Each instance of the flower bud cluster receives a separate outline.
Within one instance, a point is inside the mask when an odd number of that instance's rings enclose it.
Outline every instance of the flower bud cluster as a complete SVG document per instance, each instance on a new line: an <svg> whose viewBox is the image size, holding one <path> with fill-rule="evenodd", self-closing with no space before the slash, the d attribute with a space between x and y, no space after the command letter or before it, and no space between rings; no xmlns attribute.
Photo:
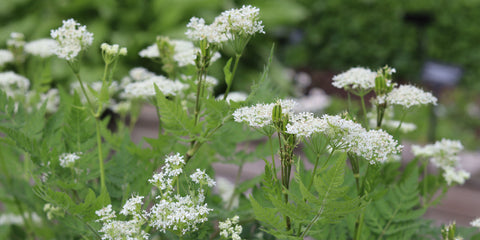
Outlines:
<svg viewBox="0 0 480 240"><path fill-rule="evenodd" d="M101 44L102 56L104 60L107 64L111 63L116 60L119 56L126 56L127 54L127 48L124 47L120 48L121 47L117 44L110 45L106 43L103 43Z"/></svg>
<svg viewBox="0 0 480 240"><path fill-rule="evenodd" d="M220 231L220 236L224 237L225 239L240 240L241 240L240 233L241 235L242 230L243 230L241 225L238 225L239 220L239 216L235 216L235 217L227 219L223 222L219 222L218 226Z"/></svg>

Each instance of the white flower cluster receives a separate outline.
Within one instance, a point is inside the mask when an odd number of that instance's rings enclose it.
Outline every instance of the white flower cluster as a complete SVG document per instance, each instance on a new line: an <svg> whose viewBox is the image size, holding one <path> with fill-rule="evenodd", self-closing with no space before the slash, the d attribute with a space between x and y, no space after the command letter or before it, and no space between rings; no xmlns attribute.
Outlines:
<svg viewBox="0 0 480 240"><path fill-rule="evenodd" d="M356 92L365 93L371 90L375 87L375 80L377 73L370 70L370 69L360 67L356 67L350 69L347 71L333 77L333 81L332 85L338 88L342 88L348 91L352 90Z"/></svg>
<svg viewBox="0 0 480 240"><path fill-rule="evenodd" d="M0 68L4 66L7 63L13 62L14 58L13 54L8 50L2 49L0 49Z"/></svg>
<svg viewBox="0 0 480 240"><path fill-rule="evenodd" d="M176 96L178 94L189 87L189 85L183 83L177 80L174 81L160 75L158 76L151 77L145 80L131 83L125 86L123 97L128 99L137 98L146 98L155 96L155 89L154 85L156 85L163 94L167 96L170 95Z"/></svg>
<svg viewBox="0 0 480 240"><path fill-rule="evenodd" d="M83 50L92 44L93 40L93 34L87 31L86 26L82 26L73 19L69 19L67 20L63 20L63 25L59 28L55 30L51 30L51 37L56 40L58 44L55 50L55 54L60 58L65 59L69 61L73 61L78 54Z"/></svg>
<svg viewBox="0 0 480 240"><path fill-rule="evenodd" d="M248 107L244 107L237 109L233 114L235 122L244 122L248 123L248 125L252 127L259 128L266 126L272 123L272 112L275 105L280 104L282 108L282 112L285 114L293 115L293 109L296 104L294 100L278 100L277 102L268 104L257 104L253 106Z"/></svg>
<svg viewBox="0 0 480 240"><path fill-rule="evenodd" d="M174 155L168 156L165 160L165 164L162 169L163 171L152 176L152 179L149 179L148 181L162 191L166 189L168 193L173 187L173 178L179 176L183 171L183 167L185 163L184 157L178 153Z"/></svg>
<svg viewBox="0 0 480 240"><path fill-rule="evenodd" d="M182 196L173 193L173 185L178 176L182 173L182 169L185 163L183 156L178 153L166 158L162 173L155 174L149 181L162 191L160 195L156 198L160 199L150 210L147 214L150 220L149 225L162 232L172 231L178 234L183 235L190 231L194 231L198 229L197 225L208 220L207 216L213 209L208 208L206 203L204 203L205 198L202 184L212 188L216 183L203 171L198 169L194 174L190 175L192 181L201 185L199 189L195 191L190 191L190 195Z"/></svg>
<svg viewBox="0 0 480 240"><path fill-rule="evenodd" d="M136 218L141 218L141 216L139 213L143 204L143 196L133 196L127 200L122 209L120 212L120 214L122 214L126 216L131 215L132 215Z"/></svg>
<svg viewBox="0 0 480 240"><path fill-rule="evenodd" d="M355 135L356 141L352 142L349 147L349 151L354 153L359 156L363 157L372 164L374 164L378 162L382 163L386 162L394 155L398 153L402 150L403 146L399 145L397 141L389 134L382 130L370 130L362 133L356 136Z"/></svg>
<svg viewBox="0 0 480 240"><path fill-rule="evenodd" d="M380 103L385 100L388 104L399 105L408 108L415 106L431 104L437 105L437 98L432 95L431 93L423 91L423 90L411 85L402 85L397 88L393 89L390 93L389 92L384 100L383 100L381 95L378 99Z"/></svg>
<svg viewBox="0 0 480 240"><path fill-rule="evenodd" d="M77 152L79 153L65 153L61 154L59 158L60 166L64 168L71 167L74 165L76 160L80 159L81 152Z"/></svg>
<svg viewBox="0 0 480 240"><path fill-rule="evenodd" d="M101 46L102 54L104 55L108 55L113 57L120 56L126 56L127 54L127 48L124 47L120 48L121 47L117 44L110 45L106 43L102 43Z"/></svg>
<svg viewBox="0 0 480 240"><path fill-rule="evenodd" d="M208 220L207 216L213 209L208 208L206 203L203 203L203 199L196 199L189 195L183 197L179 195L172 196L167 196L162 199L151 208L149 213L150 221L149 225L162 232L166 232L168 230L172 231L178 234L184 235L188 232L198 230L197 225ZM204 196L202 194L199 198Z"/></svg>
<svg viewBox="0 0 480 240"><path fill-rule="evenodd" d="M50 57L51 56L55 54L55 49L56 49L58 45L57 41L56 41L52 39L39 39L26 43L24 49L26 53L44 58Z"/></svg>
<svg viewBox="0 0 480 240"><path fill-rule="evenodd" d="M174 48L174 53L173 58L177 63L179 67L190 65L195 65L196 54L199 49L195 47L193 43L189 41L181 40L169 40L169 42ZM140 51L139 55L144 58L159 58L160 54L157 43L155 43ZM222 56L216 51L212 57L211 62L215 62L217 60Z"/></svg>
<svg viewBox="0 0 480 240"><path fill-rule="evenodd" d="M11 71L7 71L9 72L0 72L0 89L4 91L9 97L13 97L25 95L30 85L30 83L28 79Z"/></svg>
<svg viewBox="0 0 480 240"><path fill-rule="evenodd" d="M196 172L190 175L191 180L196 183L202 185L208 185L206 186L211 187L215 186L216 182L205 173L205 170L196 169Z"/></svg>
<svg viewBox="0 0 480 240"><path fill-rule="evenodd" d="M223 222L219 222L218 226L220 231L220 236L222 236L226 238L227 239L231 238L233 240L241 240L240 233L241 235L242 230L243 230L241 225L238 225L239 220L239 216L235 216L232 218L230 218Z"/></svg>
<svg viewBox="0 0 480 240"><path fill-rule="evenodd" d="M10 47L19 49L20 48L24 47L25 43L24 39L24 35L23 33L13 32L10 34L10 38L7 41L7 46Z"/></svg>
<svg viewBox="0 0 480 240"><path fill-rule="evenodd" d="M221 44L228 40L227 36L221 32L221 29L214 22L210 25L206 25L203 18L192 17L187 25L186 36L193 41L201 41L205 40L210 43L215 44Z"/></svg>
<svg viewBox="0 0 480 240"><path fill-rule="evenodd" d="M323 119L315 117L313 113L305 112L299 114L295 114L290 118L289 122L286 126L286 132L290 134L294 134L298 136L304 137L308 137L314 133L323 132L328 126L327 122Z"/></svg>
<svg viewBox="0 0 480 240"><path fill-rule="evenodd" d="M210 43L220 44L228 40L233 40L237 37L242 36L247 37L256 33L264 33L262 21L259 21L259 9L248 5L238 9L233 9L225 11L215 18L214 22L207 26L204 19L195 17L192 17L187 25L188 30L185 33L190 40L197 41L201 41L205 40Z"/></svg>
<svg viewBox="0 0 480 240"><path fill-rule="evenodd" d="M37 96L38 93L34 91L31 91L27 93L27 101L30 105L30 110L34 109L32 108L39 109L45 102L46 106L46 112L49 113L53 113L57 111L60 103L60 98L58 89L52 88L45 93L41 93L41 94Z"/></svg>
<svg viewBox="0 0 480 240"><path fill-rule="evenodd" d="M218 27L220 32L224 34L230 39L235 39L236 36L244 36L253 35L256 33L265 33L263 29L262 21L259 20L259 16L260 10L257 8L250 5L244 6L239 9L233 9L222 12L220 16L216 17L214 24Z"/></svg>
<svg viewBox="0 0 480 240"><path fill-rule="evenodd" d="M379 162L383 163L387 161L394 155L401 151L402 147L392 136L382 130L374 130L366 131L361 125L350 120L345 119L340 116L325 115L321 118L314 117L313 113L303 113L294 115L290 118L290 122L286 125L287 131L285 132L299 136L308 137L314 133L323 133L330 141L330 145L335 149L348 151L364 158L372 164Z"/></svg>
<svg viewBox="0 0 480 240"><path fill-rule="evenodd" d="M419 157L423 157L430 158L430 161L436 166L444 170L443 176L449 185L453 183L463 184L470 177L469 173L459 168L460 167L458 153L463 150L463 146L460 141L445 139L440 140L442 141L438 141L433 144L430 144L423 147L416 145L412 145L412 150L415 156Z"/></svg>
<svg viewBox="0 0 480 240"><path fill-rule="evenodd" d="M331 100L330 99L330 98L322 89L318 88L312 88L307 96L304 96L296 100L297 101L297 105L295 107L295 112L320 112L330 105Z"/></svg>
<svg viewBox="0 0 480 240"><path fill-rule="evenodd" d="M96 221L101 223L102 221L103 225L99 232L103 233L102 240L115 240L119 239L138 240L145 240L149 239L149 234L144 231L141 228L145 221L142 217L134 217L133 219L125 221L113 220L116 218L116 214L111 205L109 205L97 211L96 210L95 214L101 218ZM134 199L131 204L128 202L132 200L130 198L125 205L130 204L130 208L131 207L139 207L133 204L142 204L140 198L140 203L136 202L139 198L137 197L133 197Z"/></svg>
<svg viewBox="0 0 480 240"><path fill-rule="evenodd" d="M473 228L474 227L480 228L480 218L478 218L470 222L470 224Z"/></svg>
<svg viewBox="0 0 480 240"><path fill-rule="evenodd" d="M10 213L7 213L0 215L0 226L11 225L23 225L24 223L23 219L24 219L21 215ZM24 216L26 218L30 217L34 224L39 224L42 222L42 218L39 216L34 212L32 213L26 212L25 211Z"/></svg>
<svg viewBox="0 0 480 240"><path fill-rule="evenodd" d="M233 91L235 92L230 92L227 97L226 100L229 104L232 100L232 102L241 102L246 100L248 96L248 94L244 92ZM223 100L224 96L224 94L219 94L216 99L219 100Z"/></svg>

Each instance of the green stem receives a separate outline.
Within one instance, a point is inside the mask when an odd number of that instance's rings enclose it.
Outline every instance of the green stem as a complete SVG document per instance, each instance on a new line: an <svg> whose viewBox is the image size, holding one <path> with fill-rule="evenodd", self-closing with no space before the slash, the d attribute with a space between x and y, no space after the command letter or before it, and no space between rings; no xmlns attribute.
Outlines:
<svg viewBox="0 0 480 240"><path fill-rule="evenodd" d="M407 114L407 112L405 109L401 117L400 122L398 126L395 131L394 136L398 136L399 132L400 129L405 118Z"/></svg>
<svg viewBox="0 0 480 240"><path fill-rule="evenodd" d="M365 103L364 99L364 95L362 95L360 96L361 100L362 107L363 113L364 126L368 131L369 127L367 123L367 115Z"/></svg>
<svg viewBox="0 0 480 240"><path fill-rule="evenodd" d="M202 86L204 83L204 78L203 80L204 73L206 70L205 68L201 68L198 72L198 77L197 90L195 106L195 126L196 126L199 120L200 107L201 95Z"/></svg>
<svg viewBox="0 0 480 240"><path fill-rule="evenodd" d="M347 110L350 114L351 110L351 99L350 92L347 92Z"/></svg>
<svg viewBox="0 0 480 240"><path fill-rule="evenodd" d="M100 124L100 119L98 118L96 118L96 129L97 141L99 160L100 176L101 188L101 192L103 192L104 191L106 187L105 182L105 176L103 158L102 144Z"/></svg>
<svg viewBox="0 0 480 240"><path fill-rule="evenodd" d="M423 168L424 166L423 183L423 192L422 205L424 208L427 203L427 195L428 185L427 180L428 168L428 161L424 161Z"/></svg>
<svg viewBox="0 0 480 240"><path fill-rule="evenodd" d="M155 106L157 116L158 120L158 136L159 138L162 134L162 126L161 119L160 110L158 106L158 104L153 105Z"/></svg>
<svg viewBox="0 0 480 240"><path fill-rule="evenodd" d="M226 99L229 93L231 86L233 83L234 76L235 76L239 61L239 60L241 57L242 56L241 53L240 54L236 54L234 66L233 68L232 75L230 80L230 84L227 84L227 88L224 95L223 100L227 100Z"/></svg>
<svg viewBox="0 0 480 240"><path fill-rule="evenodd" d="M317 156L314 168L312 175L312 177L310 183L308 187L308 190L310 190L312 185L313 185L314 178L316 174L317 166L320 156L321 155L317 153ZM335 153L335 148L332 148L332 150L327 158L327 159L323 165L322 168L326 166L326 165L329 161L333 155L334 151Z"/></svg>
<svg viewBox="0 0 480 240"><path fill-rule="evenodd" d="M241 164L238 169L234 185L234 189L237 189L238 184L240 180L240 178L243 168L243 162L242 160ZM236 195L235 190L230 197L226 208L227 210L231 210L231 209L235 195Z"/></svg>
<svg viewBox="0 0 480 240"><path fill-rule="evenodd" d="M75 70L75 68L69 61L68 63L71 68L74 73L74 74L78 80L80 84L82 91L86 98L89 105L90 106L92 115L95 115L94 110L94 106L90 99L89 98L86 90L83 84L83 82L79 74L78 70Z"/></svg>
<svg viewBox="0 0 480 240"><path fill-rule="evenodd" d="M274 157L273 144L272 137L270 134L268 137L270 143L271 153L272 163L275 179L277 178L276 164L275 161Z"/></svg>

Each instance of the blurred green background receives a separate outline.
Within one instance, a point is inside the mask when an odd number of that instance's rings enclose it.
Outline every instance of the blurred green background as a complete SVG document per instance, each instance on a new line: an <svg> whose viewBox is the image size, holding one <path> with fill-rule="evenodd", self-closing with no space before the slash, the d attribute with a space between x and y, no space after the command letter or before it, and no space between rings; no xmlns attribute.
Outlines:
<svg viewBox="0 0 480 240"><path fill-rule="evenodd" d="M82 69L82 74L92 81L97 81L103 68L99 47L102 42L117 43L128 48L129 55L121 61L117 75L120 80L132 67L143 66L160 74L160 67L148 59L139 58L138 52L155 41L156 36L161 35L184 39L185 26L192 16L203 17L208 23L223 10L250 4L260 8L266 34L255 36L249 45L239 68L239 77L234 84L235 89L248 90L251 80L256 78L263 68L272 44L276 44L276 59L273 63L271 76L280 89L287 93L291 90L291 77L286 74L285 68L300 69L309 72L325 72L334 74L355 66L362 66L376 69L387 64L397 69L395 77L403 82L419 83L422 61L429 59L462 66L464 74L457 88L444 90L441 94L440 117L437 138L445 137L462 140L469 148L477 149L480 132L480 69L477 65L480 61L480 23L480 0L405 0L401 1L393 0L254 0L250 1L216 0L118 0L1 0L0 5L0 48L6 48L5 43L11 32L23 32L27 41L48 37L51 29L59 28L63 19L74 18L94 33L94 43L83 60L87 66ZM55 60L54 75L57 79L71 79L71 74L63 61ZM432 18L430 24L420 27L404 19L410 14L422 14ZM223 62L214 64L211 74L221 79L223 64L227 58L223 58ZM428 119L428 109L411 116L417 119ZM342 98L337 98L340 103L332 105L330 112L343 108ZM314 84L322 81L321 86L329 85L330 79L313 78ZM223 49L222 54L228 57L233 54L229 49ZM418 140L426 137L412 136ZM424 129L428 126L418 126ZM223 90L221 85L218 92Z"/></svg>

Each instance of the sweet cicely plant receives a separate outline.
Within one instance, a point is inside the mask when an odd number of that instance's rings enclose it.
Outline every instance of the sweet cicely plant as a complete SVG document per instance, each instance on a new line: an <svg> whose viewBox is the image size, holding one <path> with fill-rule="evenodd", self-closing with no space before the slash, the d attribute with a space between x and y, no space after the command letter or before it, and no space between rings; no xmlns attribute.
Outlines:
<svg viewBox="0 0 480 240"><path fill-rule="evenodd" d="M333 85L348 92L349 107L343 113L318 115L312 112L296 112L299 101L293 98L276 97L268 75L273 49L264 71L252 85L250 93L231 92L233 84L241 78L237 73L251 37L265 33L258 8L250 6L224 11L209 24L202 18L192 17L186 27L186 40L160 36L138 54L159 64L157 69L132 68L126 76L118 76L116 70L128 50L116 44L103 43L97 48L89 31L74 19L64 20L62 26L51 31L51 38L26 42L22 33L12 34L7 50L0 50L0 117L1 208L0 239L303 239L424 239L437 238L452 239L459 236L454 225L440 229L421 217L428 208L437 204L449 187L464 183L470 174L461 168L457 154L464 148L459 141L444 139L432 144L412 147L416 158L401 170L401 134L416 128L416 124L404 122L405 116L416 108L438 103L433 95L413 85L398 85L393 79L394 69L387 66L375 71L359 66L333 77ZM143 104L155 106L159 124L157 137L134 143L130 137ZM81 55L92 48L100 53L104 63L103 74L94 79L85 78ZM223 70L226 89L221 96L214 96L214 87L220 82L208 71L221 57L220 51L228 45L235 54L227 60ZM64 68L70 68L73 81L52 80L50 62L56 57L62 59ZM242 182L240 177L247 162L265 161L264 172L252 179ZM221 177L212 166L214 162L238 165L238 172L233 183ZM362 108L358 113L351 107L357 96ZM426 167L431 163L439 168L439 173L430 173ZM478 219L471 223L478 228Z"/></svg>

